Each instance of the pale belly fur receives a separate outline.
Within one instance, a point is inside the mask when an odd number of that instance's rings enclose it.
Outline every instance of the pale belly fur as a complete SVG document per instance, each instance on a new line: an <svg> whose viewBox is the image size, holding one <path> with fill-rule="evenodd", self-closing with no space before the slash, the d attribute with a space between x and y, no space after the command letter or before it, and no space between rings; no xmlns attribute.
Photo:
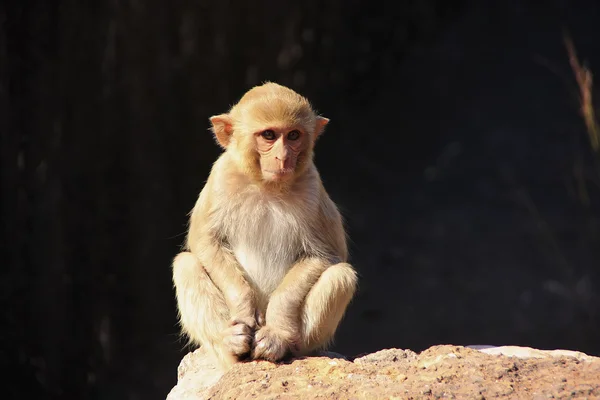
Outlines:
<svg viewBox="0 0 600 400"><path fill-rule="evenodd" d="M300 244L300 240L297 229L298 225L293 215L284 211L278 204L269 204L262 208L259 213L255 211L254 216L251 220L243 217L250 214L240 213L236 230L233 234L231 240L234 253L238 261L245 271L247 277L255 286L263 297L268 297L278 286L294 263L294 257Z"/></svg>

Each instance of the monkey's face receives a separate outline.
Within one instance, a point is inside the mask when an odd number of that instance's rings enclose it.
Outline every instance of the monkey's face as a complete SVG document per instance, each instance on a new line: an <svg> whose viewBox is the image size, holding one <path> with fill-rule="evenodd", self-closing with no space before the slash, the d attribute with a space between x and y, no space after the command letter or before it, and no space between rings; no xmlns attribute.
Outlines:
<svg viewBox="0 0 600 400"><path fill-rule="evenodd" d="M304 152L308 149L311 139L304 129L293 127L285 127L283 128L271 128L265 129L254 134L259 160L260 169L263 180L276 182L289 180L294 176L298 169L299 160Z"/></svg>
<svg viewBox="0 0 600 400"><path fill-rule="evenodd" d="M211 117L212 129L219 144L235 158L243 173L258 181L287 183L307 169L312 159L312 153L315 141L330 120L315 114L307 99L290 89L273 83L266 83L249 90L227 114L222 114Z"/></svg>

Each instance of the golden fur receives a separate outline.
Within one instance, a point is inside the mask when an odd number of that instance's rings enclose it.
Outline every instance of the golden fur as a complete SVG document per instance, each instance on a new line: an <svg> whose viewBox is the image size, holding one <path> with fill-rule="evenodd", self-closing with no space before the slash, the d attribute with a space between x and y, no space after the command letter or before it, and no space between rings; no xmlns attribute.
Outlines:
<svg viewBox="0 0 600 400"><path fill-rule="evenodd" d="M245 356L276 361L289 354L307 354L329 344L356 289L357 280L355 271L347 261L348 254L344 229L340 214L324 188L313 160L314 142L327 123L327 119L316 115L306 99L290 89L273 83L267 83L249 90L228 113L211 118L212 128L218 142L225 150L216 162L192 212L185 250L176 257L173 264L173 276L182 328L192 342L206 347L213 352L224 368ZM294 129L302 130L304 143L290 179L275 182L267 181L258 161L267 155L258 153L256 143L265 129L275 129L284 133Z"/></svg>

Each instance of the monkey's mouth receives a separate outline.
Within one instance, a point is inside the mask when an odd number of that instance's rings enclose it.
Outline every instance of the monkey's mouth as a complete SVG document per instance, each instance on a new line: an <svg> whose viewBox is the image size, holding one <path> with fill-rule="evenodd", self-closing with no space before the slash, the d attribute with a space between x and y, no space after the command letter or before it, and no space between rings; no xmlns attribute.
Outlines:
<svg viewBox="0 0 600 400"><path fill-rule="evenodd" d="M263 173L265 173L271 176L276 179L281 179L289 177L294 172L294 168L285 168L287 169L267 170L263 170Z"/></svg>

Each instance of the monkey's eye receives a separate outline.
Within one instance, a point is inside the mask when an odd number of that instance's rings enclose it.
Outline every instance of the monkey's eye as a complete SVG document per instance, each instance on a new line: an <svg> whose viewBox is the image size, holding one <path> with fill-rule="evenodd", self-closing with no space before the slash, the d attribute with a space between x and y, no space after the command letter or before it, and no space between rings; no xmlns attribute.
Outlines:
<svg viewBox="0 0 600 400"><path fill-rule="evenodd" d="M275 132L272 130L266 130L261 133L261 136L267 140L274 140L275 138Z"/></svg>
<svg viewBox="0 0 600 400"><path fill-rule="evenodd" d="M300 136L300 132L297 130L293 130L288 133L288 139L293 141L298 139Z"/></svg>

